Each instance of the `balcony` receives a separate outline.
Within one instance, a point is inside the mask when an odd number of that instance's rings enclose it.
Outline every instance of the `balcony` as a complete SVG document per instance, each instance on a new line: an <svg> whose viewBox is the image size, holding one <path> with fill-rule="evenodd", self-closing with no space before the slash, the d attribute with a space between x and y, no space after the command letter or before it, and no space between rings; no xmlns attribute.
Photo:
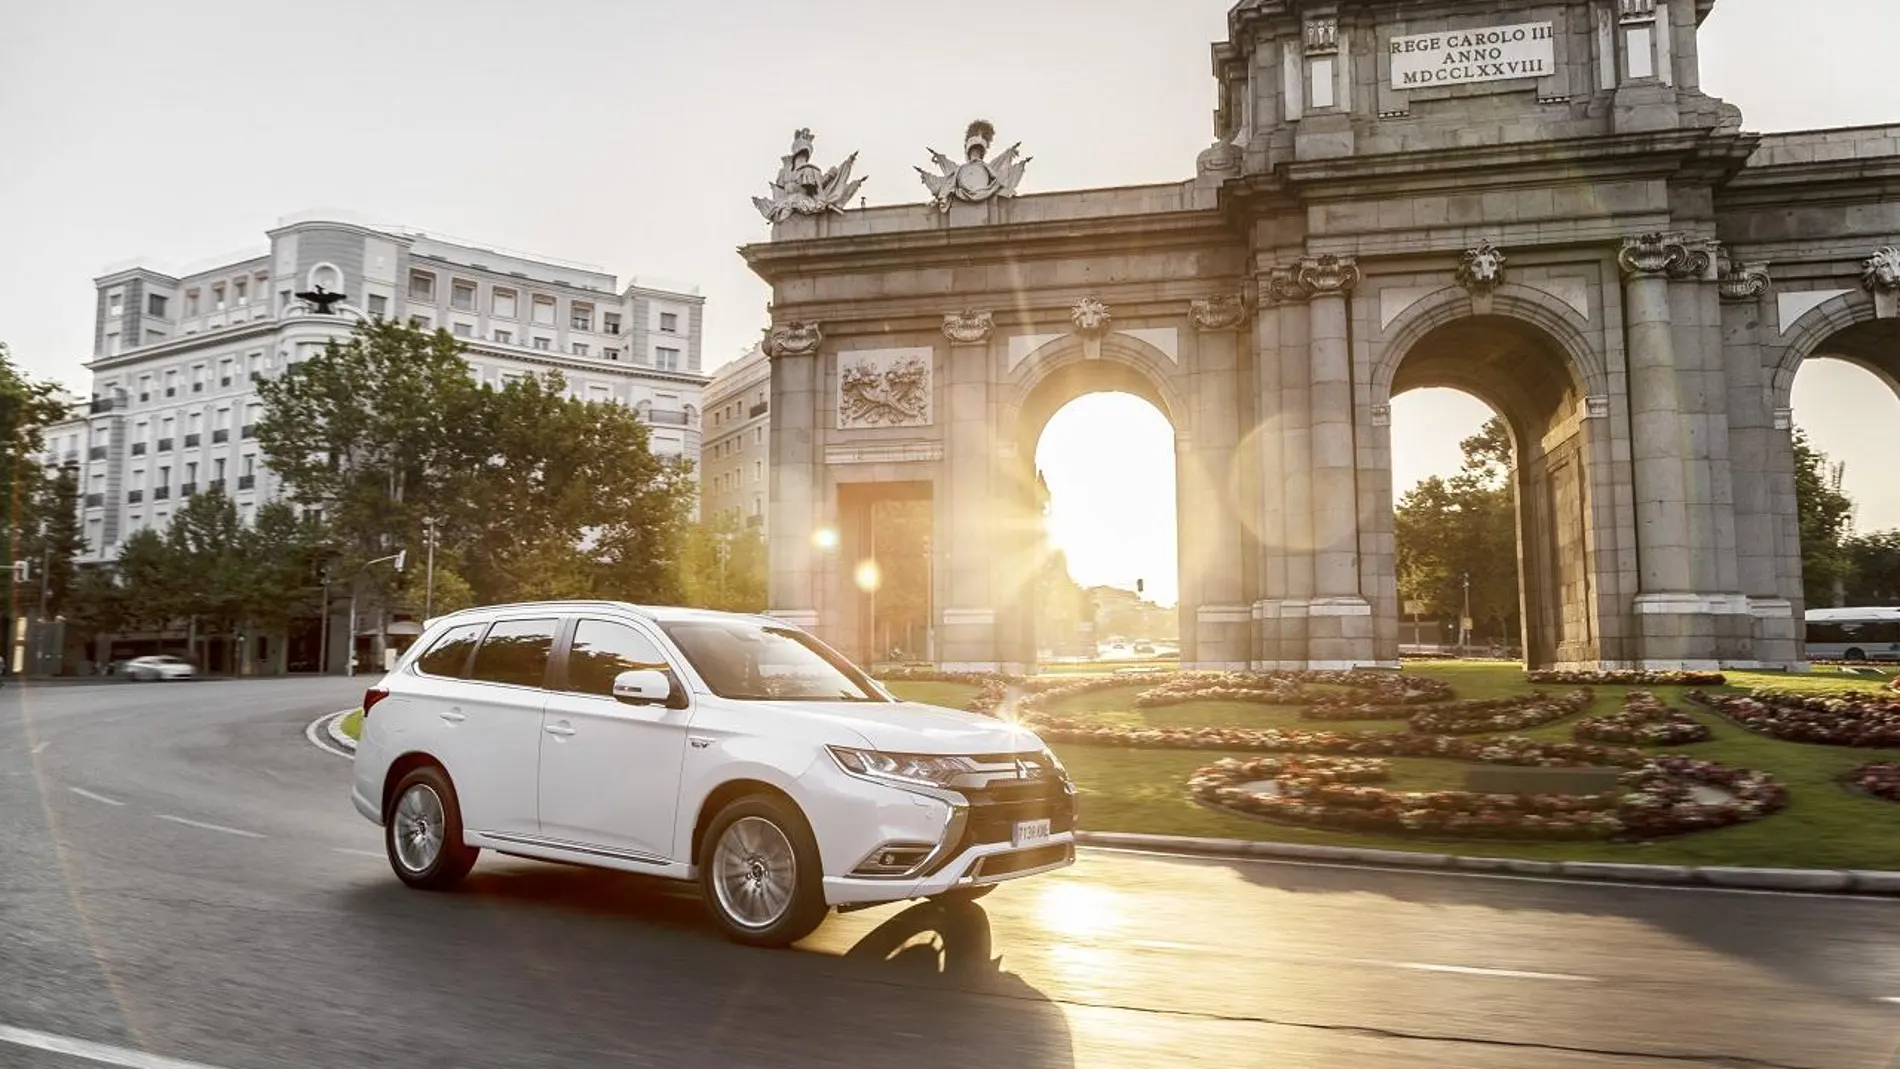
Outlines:
<svg viewBox="0 0 1900 1069"><path fill-rule="evenodd" d="M89 414L100 414L110 412L119 406L119 399L115 397L95 397L89 403Z"/></svg>
<svg viewBox="0 0 1900 1069"><path fill-rule="evenodd" d="M208 489L215 490L224 490L227 481L221 477L211 479L208 483Z"/></svg>
<svg viewBox="0 0 1900 1069"><path fill-rule="evenodd" d="M152 500L156 501L169 499L170 495L170 488L167 486L160 486L153 489L152 494Z"/></svg>
<svg viewBox="0 0 1900 1069"><path fill-rule="evenodd" d="M106 459L108 452L108 447L104 445L97 445L90 447L88 453L88 459L94 461Z"/></svg>
<svg viewBox="0 0 1900 1069"><path fill-rule="evenodd" d="M91 493L86 495L85 500L85 507L90 508L99 508L104 506L106 496L102 493Z"/></svg>
<svg viewBox="0 0 1900 1069"><path fill-rule="evenodd" d="M212 441L214 444L221 443L229 442L230 431L224 428L216 429L212 432Z"/></svg>
<svg viewBox="0 0 1900 1069"><path fill-rule="evenodd" d="M142 502L144 498L144 491L141 489L132 489L127 492L127 502L130 504L138 504Z"/></svg>
<svg viewBox="0 0 1900 1069"><path fill-rule="evenodd" d="M189 448L196 447L202 445L202 434L197 431L192 433L187 433L184 437L184 447Z"/></svg>
<svg viewBox="0 0 1900 1069"><path fill-rule="evenodd" d="M157 440L156 448L158 452L164 452L171 451L174 447L175 443L175 439L171 437L163 437Z"/></svg>
<svg viewBox="0 0 1900 1069"><path fill-rule="evenodd" d="M769 401L764 401L753 404L748 410L748 418L756 418L769 412Z"/></svg>
<svg viewBox="0 0 1900 1069"><path fill-rule="evenodd" d="M240 429L240 439L251 439L255 437L255 424L244 424Z"/></svg>
<svg viewBox="0 0 1900 1069"><path fill-rule="evenodd" d="M196 482L186 482L181 484L180 489L180 494L181 498L194 496L198 490L198 486Z"/></svg>
<svg viewBox="0 0 1900 1069"><path fill-rule="evenodd" d="M134 456L142 456L147 454L148 444L142 441L133 443L130 447L130 454Z"/></svg>
<svg viewBox="0 0 1900 1069"><path fill-rule="evenodd" d="M255 475L248 474L239 476L237 480L237 487L240 491L254 489L256 480Z"/></svg>

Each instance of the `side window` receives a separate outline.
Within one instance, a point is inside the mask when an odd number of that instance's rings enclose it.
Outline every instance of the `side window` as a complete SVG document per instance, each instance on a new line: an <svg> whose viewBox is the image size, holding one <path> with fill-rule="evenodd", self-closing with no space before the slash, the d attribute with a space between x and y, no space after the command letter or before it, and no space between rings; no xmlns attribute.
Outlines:
<svg viewBox="0 0 1900 1069"><path fill-rule="evenodd" d="M459 626L449 630L417 660L417 670L428 675L447 678L464 678L470 652L475 648L485 625L479 623Z"/></svg>
<svg viewBox="0 0 1900 1069"><path fill-rule="evenodd" d="M637 669L670 670L664 656L656 643L631 625L607 621L584 619L578 622L568 656L566 691L611 697L614 678L622 672Z"/></svg>
<svg viewBox="0 0 1900 1069"><path fill-rule="evenodd" d="M492 626L476 653L469 675L473 680L538 687L543 685L558 622L553 619L499 621Z"/></svg>

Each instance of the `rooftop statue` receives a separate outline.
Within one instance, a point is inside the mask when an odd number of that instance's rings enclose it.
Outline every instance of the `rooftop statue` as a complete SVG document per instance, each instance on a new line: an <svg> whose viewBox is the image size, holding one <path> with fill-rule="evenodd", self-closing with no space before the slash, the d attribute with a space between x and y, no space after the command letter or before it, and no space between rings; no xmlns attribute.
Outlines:
<svg viewBox="0 0 1900 1069"><path fill-rule="evenodd" d="M1020 143L1013 145L991 161L987 157L996 130L987 120L977 120L968 125L964 145L967 160L960 165L937 150L931 149L932 161L941 173L934 175L918 167L919 176L931 192L933 201L941 212L947 212L952 201L981 202L997 197L1014 197L1030 158L1019 156Z"/></svg>
<svg viewBox="0 0 1900 1069"><path fill-rule="evenodd" d="M815 215L831 212L841 213L866 179L852 179L851 174L857 154L853 154L837 167L824 171L810 162L814 139L810 129L801 129L794 133L790 155L782 157L782 165L777 177L770 185L771 198L753 198L753 203L768 221L778 223L796 214Z"/></svg>

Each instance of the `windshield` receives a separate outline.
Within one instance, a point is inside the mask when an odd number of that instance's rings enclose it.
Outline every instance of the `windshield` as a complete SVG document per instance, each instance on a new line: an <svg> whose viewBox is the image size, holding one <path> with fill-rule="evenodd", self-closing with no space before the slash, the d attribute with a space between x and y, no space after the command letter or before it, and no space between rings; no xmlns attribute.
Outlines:
<svg viewBox="0 0 1900 1069"><path fill-rule="evenodd" d="M712 691L724 698L755 701L847 701L880 702L888 700L861 671L798 629L743 620L709 620L673 621L661 625Z"/></svg>

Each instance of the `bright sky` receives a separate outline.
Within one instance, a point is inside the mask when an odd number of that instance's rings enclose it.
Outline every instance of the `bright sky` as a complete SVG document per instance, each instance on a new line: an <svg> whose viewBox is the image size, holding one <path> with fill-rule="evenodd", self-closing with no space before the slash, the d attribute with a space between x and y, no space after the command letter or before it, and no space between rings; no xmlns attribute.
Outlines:
<svg viewBox="0 0 1900 1069"><path fill-rule="evenodd" d="M919 201L927 146L953 151L967 120L983 115L1033 157L1024 191L1183 180L1212 136L1208 43L1224 38L1228 0L965 0L952 9L883 0L568 1L535 7L512 0L333 0L317 6L254 0L64 0L6 5L0 47L0 336L30 370L86 388L95 277L108 264L138 258L173 268L257 249L279 216L322 208L604 267L617 274L697 281L708 299L707 365L717 365L757 339L768 294L732 250L767 233L747 198L763 191L796 127L812 127L824 166L857 149L871 204ZM1784 0L1722 0L1702 35L1705 86L1744 109L1750 128L1767 131L1900 120L1888 72L1900 41L1892 0L1828 0L1793 14ZM1849 463L1848 488L1862 503L1862 527L1900 525L1900 498L1882 463L1895 442L1858 428L1896 425L1893 398L1854 379L1804 375L1798 408L1867 417L1808 421L1820 446ZM1421 461L1416 474L1456 467L1456 441L1484 418L1468 401L1422 398L1394 410L1401 457ZM1116 531L1115 517L1168 507L1173 491L1123 471L1115 501L1083 528ZM1159 543L1080 580L1121 582L1166 573ZM1100 443L1127 437L1117 414L1085 405L1073 417Z"/></svg>

